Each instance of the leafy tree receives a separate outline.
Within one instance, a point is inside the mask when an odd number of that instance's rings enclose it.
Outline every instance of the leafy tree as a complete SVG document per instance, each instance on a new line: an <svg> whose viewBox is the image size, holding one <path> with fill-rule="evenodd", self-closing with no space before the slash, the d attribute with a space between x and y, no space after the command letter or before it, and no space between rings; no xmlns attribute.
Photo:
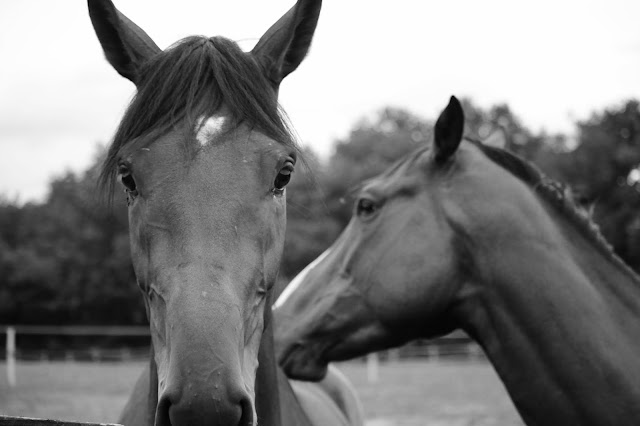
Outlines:
<svg viewBox="0 0 640 426"><path fill-rule="evenodd" d="M351 215L352 202L349 198L350 190L364 180L378 174L419 146L429 141L432 133L432 125L429 121L422 119L403 109L391 108L385 108L377 113L372 120L364 119L357 123L346 139L337 142L334 153L327 164L324 186L327 198L327 206L332 215L336 217L343 227L347 224Z"/></svg>
<svg viewBox="0 0 640 426"><path fill-rule="evenodd" d="M142 323L145 317L135 282L129 256L126 209L109 209L102 201L96 187L96 180L100 158L96 158L96 163L82 174L68 173L51 181L48 198L43 204L28 204L21 207L6 201L0 205L0 267L2 283L0 290L3 302L0 306L0 321L7 323Z"/></svg>
<svg viewBox="0 0 640 426"><path fill-rule="evenodd" d="M297 167L293 178L287 188L287 225L286 238L280 274L284 282L286 282L320 254L337 236L341 229L339 225L331 215L325 203L325 196L322 186L324 178L324 173L314 152L307 148L303 153L306 164L301 164Z"/></svg>
<svg viewBox="0 0 640 426"><path fill-rule="evenodd" d="M142 324L146 318L131 266L125 204L117 202L110 209L103 203L95 184L101 157L84 173L68 173L53 179L45 202L20 205L14 201L0 198L0 323L27 323ZM576 193L579 201L593 207L594 218L619 255L636 269L640 269L640 106L635 100L604 110L577 124L578 137L571 145L565 136L531 132L507 105L497 105L487 109L477 107L469 100L463 100L468 135L482 140L498 129L505 133L507 148L538 164L548 175L570 185ZM299 165L288 188L287 230L279 289L334 241L351 216L353 201L350 197L353 188L364 180L378 174L421 144L431 141L432 122L398 108L386 108L356 123L347 137L337 142L334 153L327 162L320 162L311 150L304 152L309 168Z"/></svg>
<svg viewBox="0 0 640 426"><path fill-rule="evenodd" d="M577 146L574 150L558 154L554 159L554 166L550 173L570 185L580 201L592 207L594 221L599 224L604 235L613 246L618 254L634 268L640 269L640 158L640 108L637 100L630 100L617 107L609 108L600 113L595 113L588 119L577 123L578 133Z"/></svg>

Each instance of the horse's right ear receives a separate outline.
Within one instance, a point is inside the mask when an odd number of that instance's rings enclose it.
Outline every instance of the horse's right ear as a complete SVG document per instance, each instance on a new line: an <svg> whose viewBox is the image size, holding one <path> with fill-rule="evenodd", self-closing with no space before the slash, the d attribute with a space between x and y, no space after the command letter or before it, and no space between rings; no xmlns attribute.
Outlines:
<svg viewBox="0 0 640 426"><path fill-rule="evenodd" d="M308 52L318 20L322 2L321 0L299 0L296 4L271 27L260 39L251 52L264 67L270 79L277 87L286 76L297 68Z"/></svg>
<svg viewBox="0 0 640 426"><path fill-rule="evenodd" d="M441 163L445 161L453 155L457 149L462 139L464 128L464 113L460 102L452 95L449 103L440 115L436 123L434 133L434 157L436 162Z"/></svg>
<svg viewBox="0 0 640 426"><path fill-rule="evenodd" d="M101 44L107 59L117 72L134 83L138 84L139 71L142 65L161 50L145 32L123 14L118 11L110 0L88 0L89 13L95 31Z"/></svg>

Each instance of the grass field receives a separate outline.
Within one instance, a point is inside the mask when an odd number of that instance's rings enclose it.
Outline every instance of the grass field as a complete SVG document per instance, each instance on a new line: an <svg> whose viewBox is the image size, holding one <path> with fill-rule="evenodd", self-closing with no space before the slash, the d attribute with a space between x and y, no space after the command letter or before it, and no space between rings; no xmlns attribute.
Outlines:
<svg viewBox="0 0 640 426"><path fill-rule="evenodd" d="M369 426L505 426L522 424L503 387L489 364L481 362L404 362L380 365L379 381L373 385L367 382L365 364L350 362L338 366L351 379L361 398ZM18 386L11 389L7 383L5 365L0 363L0 414L99 422L115 422L143 365L139 363L104 363L100 364L52 362L48 363L19 363L17 371Z"/></svg>

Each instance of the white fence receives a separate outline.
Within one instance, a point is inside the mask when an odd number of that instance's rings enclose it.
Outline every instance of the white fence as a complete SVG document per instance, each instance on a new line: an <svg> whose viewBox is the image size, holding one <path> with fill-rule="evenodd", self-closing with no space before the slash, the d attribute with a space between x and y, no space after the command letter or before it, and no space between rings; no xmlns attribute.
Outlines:
<svg viewBox="0 0 640 426"><path fill-rule="evenodd" d="M370 354L364 358L366 362L368 379L372 384L378 380L379 363L384 362L393 362L403 359L422 359L426 360L457 359L484 359L484 354L481 348L465 334L461 332L455 332L447 336L431 340L421 340L412 342L402 347ZM21 358L17 340L18 335L110 337L149 337L149 328L145 326L36 326L17 325L19 326L0 326L0 332L6 333L6 355L7 377L10 386L15 386L17 381L16 374L16 361ZM127 361L132 359L132 353L129 348L109 349L89 347L87 351L89 360L97 361L104 359ZM67 351L64 359L71 360L75 359L72 351ZM142 356L146 356L149 350L145 349Z"/></svg>
<svg viewBox="0 0 640 426"><path fill-rule="evenodd" d="M1 326L0 330L6 334L6 356L7 376L8 382L11 387L15 386L17 381L16 374L16 363L18 351L17 340L17 335L68 336L84 336L139 337L146 337L150 335L148 326L42 326L18 325L16 326ZM94 349L92 358L97 359L100 351ZM120 351L120 359L127 359L126 352Z"/></svg>
<svg viewBox="0 0 640 426"><path fill-rule="evenodd" d="M369 354L364 358L367 366L367 378L370 384L378 381L379 363L390 362L395 362L405 359L421 359L427 361L456 360L469 361L476 361L480 360L485 361L486 357L482 348L464 333L460 331L456 331L446 336L429 340L425 339L413 341L401 347L386 350Z"/></svg>

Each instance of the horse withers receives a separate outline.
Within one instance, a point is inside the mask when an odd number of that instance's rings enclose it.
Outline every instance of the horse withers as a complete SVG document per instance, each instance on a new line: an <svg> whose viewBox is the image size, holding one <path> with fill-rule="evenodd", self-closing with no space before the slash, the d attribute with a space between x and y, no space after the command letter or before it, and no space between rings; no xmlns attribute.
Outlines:
<svg viewBox="0 0 640 426"><path fill-rule="evenodd" d="M283 250L285 226L285 188L293 173L299 153L278 106L277 95L280 82L298 67L308 51L319 15L321 0L301 0L265 33L251 52L245 53L233 42L223 37L189 37L162 51L141 28L119 12L109 0L88 0L91 20L106 56L116 71L136 85L137 91L118 128L104 164L102 179L109 186L117 177L127 195L132 262L150 322L153 354L148 376L142 378L136 390L146 389L145 395L134 394L122 421L127 424L185 425L249 425L309 424L309 419L296 403L286 404L286 421L281 419L281 400L295 400L288 383L279 380L273 356L270 293L275 281Z"/></svg>
<svg viewBox="0 0 640 426"><path fill-rule="evenodd" d="M610 249L585 211L577 207L562 186L545 177L535 166L501 149L463 138L464 116L459 102L453 97L435 125L434 142L421 147L380 175L363 183L358 190L352 219L336 242L294 280L294 285L279 302L276 313L278 360L290 377L315 381L324 376L328 362L349 359L377 350L394 347L416 338L433 338L461 328L481 344L527 425L635 425L640 417L640 279Z"/></svg>

